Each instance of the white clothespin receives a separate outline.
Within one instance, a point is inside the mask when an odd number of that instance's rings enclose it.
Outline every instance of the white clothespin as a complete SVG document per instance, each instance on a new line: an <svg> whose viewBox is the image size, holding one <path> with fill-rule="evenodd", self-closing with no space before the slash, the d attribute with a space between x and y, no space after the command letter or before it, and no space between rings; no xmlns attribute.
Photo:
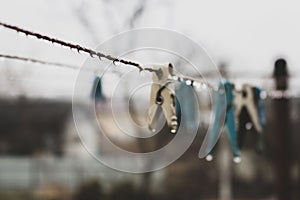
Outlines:
<svg viewBox="0 0 300 200"><path fill-rule="evenodd" d="M171 133L176 134L178 127L178 121L176 113L175 102L176 102L175 98L174 85L170 84L173 76L174 76L173 67L170 63L167 65L159 65L152 67L155 71L152 77L153 83L152 83L150 99L150 104L148 112L148 121L149 129L154 132L156 131L156 125L160 112L160 107L161 107Z"/></svg>
<svg viewBox="0 0 300 200"><path fill-rule="evenodd" d="M249 84L243 84L241 90L237 91L236 89L234 100L235 110L235 115L237 120L244 106L246 108L248 112L252 122L254 126L258 133L262 133L263 129L261 125L258 112L257 105L255 105L253 86ZM237 122L237 127L239 127L238 123L238 119Z"/></svg>

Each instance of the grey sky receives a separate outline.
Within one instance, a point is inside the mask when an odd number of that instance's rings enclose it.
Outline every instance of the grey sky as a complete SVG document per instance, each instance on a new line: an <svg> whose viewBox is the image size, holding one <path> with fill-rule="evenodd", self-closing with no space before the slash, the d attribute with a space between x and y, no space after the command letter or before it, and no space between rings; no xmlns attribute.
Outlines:
<svg viewBox="0 0 300 200"><path fill-rule="evenodd" d="M300 51L300 29L299 25L300 13L300 6L298 1L289 0L283 1L267 0L263 1L259 0L244 1L236 0L217 1L213 0L209 1L169 0L150 0L146 2L144 13L135 23L135 28L150 27L158 27L171 29L185 34L204 46L215 62L226 61L230 70L234 71L257 74L257 76L265 76L270 75L275 57L281 56L286 57L292 74L299 74L300 56L298 55ZM91 47L95 47L115 34L130 29L128 21L134 10L141 4L136 0L91 0L87 1L81 0L41 0L37 1L31 0L22 1L18 0L1 0L0 14L2 22L13 24L52 36ZM1 94L7 94L12 95L20 93L20 90L31 96L64 97L70 98L76 75L75 71L25 64L12 61L1 61ZM0 53L19 55L37 58L52 61L63 62L80 66L87 57L57 46L24 37L11 31L0 28ZM97 35L98 45L76 16L76 10L80 9L86 13L86 17ZM7 81L8 70L13 79L22 79L17 82ZM9 86L3 85L4 81Z"/></svg>

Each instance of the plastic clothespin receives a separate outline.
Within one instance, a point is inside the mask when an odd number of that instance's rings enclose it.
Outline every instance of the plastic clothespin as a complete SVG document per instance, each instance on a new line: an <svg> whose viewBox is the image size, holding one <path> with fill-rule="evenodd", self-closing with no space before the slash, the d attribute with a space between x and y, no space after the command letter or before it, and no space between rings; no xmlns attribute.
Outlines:
<svg viewBox="0 0 300 200"><path fill-rule="evenodd" d="M174 85L170 84L170 79L174 74L172 64L166 65L157 65L152 68L155 69L155 73L153 73L152 78L153 82L151 87L150 102L148 113L148 126L151 131L155 133L156 129L157 121L162 110L167 122L169 128L171 133L175 134L178 129L178 121L176 113L176 102L175 98Z"/></svg>
<svg viewBox="0 0 300 200"><path fill-rule="evenodd" d="M209 153L205 160L212 161L213 157L211 153L213 146L221 133L222 128L224 124L224 117L225 119L225 124L227 129L227 133L229 138L234 157L233 161L237 163L241 162L240 153L237 142L236 120L235 119L235 109L233 104L234 96L234 85L230 82L226 80L220 81L218 91L216 92L214 112L214 120L213 125L209 133L209 140L208 151Z"/></svg>

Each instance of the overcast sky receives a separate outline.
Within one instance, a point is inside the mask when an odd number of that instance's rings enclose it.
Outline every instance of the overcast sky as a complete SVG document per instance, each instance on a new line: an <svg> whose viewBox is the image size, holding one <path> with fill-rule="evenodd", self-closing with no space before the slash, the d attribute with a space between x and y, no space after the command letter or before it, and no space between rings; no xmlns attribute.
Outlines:
<svg viewBox="0 0 300 200"><path fill-rule="evenodd" d="M300 73L300 28L299 24L300 14L300 6L298 1L253 0L249 1L233 0L220 1L212 0L208 1L170 0L146 0L143 13L134 23L134 28L153 27L168 28L185 34L203 46L216 63L226 60L230 71L248 74L252 73L262 77L270 75L272 71L274 60L278 57L286 57L290 70L294 76ZM64 1L58 0L28 0L24 1L16 0L1 0L0 13L0 21L12 24L72 42L78 43L92 48L97 46L115 34L131 29L129 20L135 10L140 7L141 1L135 0L68 0ZM73 91L73 86L76 76L76 71L41 66L1 60L0 64L1 68L1 94L12 95L17 95L22 92L30 96L61 97L70 98ZM0 28L0 53L32 57L52 61L68 63L80 66L88 56L80 55L64 48L24 37L11 31ZM85 27L83 20L87 20L92 29ZM84 14L78 16L78 12Z"/></svg>

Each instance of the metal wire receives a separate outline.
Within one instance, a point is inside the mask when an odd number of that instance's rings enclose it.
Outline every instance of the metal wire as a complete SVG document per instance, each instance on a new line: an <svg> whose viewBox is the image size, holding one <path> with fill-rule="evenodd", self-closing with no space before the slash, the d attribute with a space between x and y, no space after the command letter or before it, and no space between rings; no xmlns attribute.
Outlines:
<svg viewBox="0 0 300 200"><path fill-rule="evenodd" d="M24 62L30 62L35 64L39 64L49 66L53 66L66 68L74 70L79 70L79 69L83 71L89 72L93 74L97 75L97 70L90 69L84 68L80 68L80 66L73 65L62 63L45 61L43 60L31 58L20 56L12 55L0 54L0 58L2 58L6 59L19 61ZM122 73L118 71L111 71L112 74L116 74L117 76L121 76Z"/></svg>
<svg viewBox="0 0 300 200"><path fill-rule="evenodd" d="M149 71L148 67L144 69L141 64L131 61L117 58L110 55L107 55L103 53L81 46L77 44L73 44L65 41L49 37L50 36L43 35L39 33L34 32L15 26L0 22L0 26L9 29L22 33L23 33L27 36L32 36L40 40L42 40L61 45L62 46L67 47L71 49L77 50L80 54L80 52L84 52L90 55L90 57L98 57L101 61L102 57L113 62L114 64L118 62L127 65L133 66L139 69L139 71ZM153 69L151 69L152 73Z"/></svg>
<svg viewBox="0 0 300 200"><path fill-rule="evenodd" d="M64 64L65 63L50 62L37 59L31 58L23 57L12 55L10 55L0 54L0 58L2 58L21 61L27 62L36 63L44 65L49 65L53 66L62 67L73 69L79 69L79 67L74 65Z"/></svg>

